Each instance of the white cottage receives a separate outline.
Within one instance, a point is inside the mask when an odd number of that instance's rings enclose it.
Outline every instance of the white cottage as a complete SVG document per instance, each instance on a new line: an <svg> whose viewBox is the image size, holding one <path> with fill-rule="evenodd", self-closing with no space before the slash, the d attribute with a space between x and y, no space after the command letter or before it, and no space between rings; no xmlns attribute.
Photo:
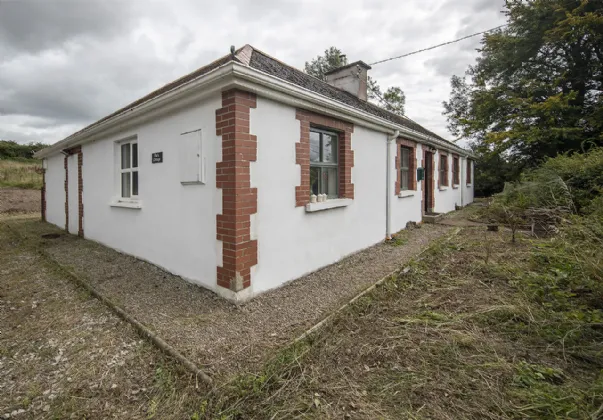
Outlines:
<svg viewBox="0 0 603 420"><path fill-rule="evenodd" d="M360 61L332 71L324 82L287 65L248 45L163 87L36 154L45 169L42 209L43 219L71 232L153 263L232 300L244 300L337 261L350 254L380 242L412 221L421 222L424 214L448 212L473 201L473 167L469 152L411 121L367 102L367 72L371 67Z"/></svg>

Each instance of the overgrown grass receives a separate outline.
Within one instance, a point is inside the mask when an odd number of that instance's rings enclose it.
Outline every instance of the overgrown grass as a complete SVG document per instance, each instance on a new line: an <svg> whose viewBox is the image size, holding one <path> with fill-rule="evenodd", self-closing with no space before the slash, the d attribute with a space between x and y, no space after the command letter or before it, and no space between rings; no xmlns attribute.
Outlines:
<svg viewBox="0 0 603 420"><path fill-rule="evenodd" d="M260 372L239 377L202 402L193 418L328 418L495 419L592 419L603 414L603 325L601 311L591 289L581 288L582 280L592 275L588 264L574 257L571 250L562 255L561 241L568 240L564 234L554 240L534 240L520 235L518 243L511 245L509 232L484 232L477 229L466 229L449 241L437 244L412 265L411 270L389 281L354 303L331 324L308 341L286 349Z"/></svg>
<svg viewBox="0 0 603 420"><path fill-rule="evenodd" d="M29 189L40 189L42 186L42 182L41 165L40 161L29 159L0 159L0 187L11 187Z"/></svg>

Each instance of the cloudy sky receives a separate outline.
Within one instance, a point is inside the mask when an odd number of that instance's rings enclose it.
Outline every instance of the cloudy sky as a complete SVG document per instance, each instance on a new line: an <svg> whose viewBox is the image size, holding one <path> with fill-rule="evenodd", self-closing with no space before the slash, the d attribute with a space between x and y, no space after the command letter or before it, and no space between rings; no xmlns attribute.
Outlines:
<svg viewBox="0 0 603 420"><path fill-rule="evenodd" d="M369 63L450 40L505 23L501 12L504 0L376 0L372 1L340 0L244 0L238 1L156 0L0 0L0 139L11 139L20 142L38 141L53 143L168 82L228 53L231 45L239 47L248 43L289 64L299 68L330 46L336 46L345 52L350 61L361 60ZM393 85L400 86L407 95L407 115L446 138L450 138L442 112L442 101L448 99L450 76L463 74L467 66L474 62L480 38L476 37L448 46L402 59L374 66L370 73L384 89Z"/></svg>

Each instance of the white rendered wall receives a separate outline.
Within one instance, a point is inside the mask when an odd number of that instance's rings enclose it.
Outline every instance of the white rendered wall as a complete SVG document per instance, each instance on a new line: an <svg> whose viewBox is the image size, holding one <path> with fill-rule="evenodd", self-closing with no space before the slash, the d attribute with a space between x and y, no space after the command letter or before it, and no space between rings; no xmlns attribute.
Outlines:
<svg viewBox="0 0 603 420"><path fill-rule="evenodd" d="M64 160L64 156L60 153L46 159L47 168L45 173L46 189L46 217L47 221L63 229L65 228L65 196L64 183L65 179Z"/></svg>
<svg viewBox="0 0 603 420"><path fill-rule="evenodd" d="M68 225L69 233L76 234L78 233L79 223L78 189L78 176L77 153L72 155L68 156L68 202L69 214Z"/></svg>
<svg viewBox="0 0 603 420"><path fill-rule="evenodd" d="M390 180L392 196L392 213L391 217L392 225L392 234L405 228L408 221L421 222L422 218L422 212L421 208L422 202L422 191L423 181L416 182L417 191L402 191L400 196L395 196L395 183L398 175L395 168L395 162L397 150L400 146L395 144L391 158L390 167L393 168ZM416 154L415 156L416 162L414 167L417 168L421 166L422 153L423 153L421 145L418 143L415 149ZM414 176L416 177L416 168Z"/></svg>
<svg viewBox="0 0 603 420"><path fill-rule="evenodd" d="M462 179L461 184L455 185L453 181L452 169L453 165L453 158L451 154L448 154L448 186L439 186L440 166L440 151L438 150L435 155L434 159L435 163L435 204L434 211L437 213L446 213L455 210L455 205L461 205L461 193ZM458 165L461 165L460 160Z"/></svg>
<svg viewBox="0 0 603 420"><path fill-rule="evenodd" d="M258 143L257 163L252 164L252 186L258 187L258 214L252 218L252 236L258 240L258 263L252 270L252 285L254 294L269 289L338 261L345 256L382 241L385 237L386 135L355 125L352 137L352 147L355 156L352 174L355 196L352 204L346 207L306 214L305 207L295 207L295 186L300 184L300 167L295 162L295 145L300 139L300 123L295 117L295 108L258 97L256 110L251 109L251 133L257 135Z"/></svg>
<svg viewBox="0 0 603 420"><path fill-rule="evenodd" d="M210 99L129 131L83 146L84 210L84 233L86 237L158 265L191 281L212 289L216 289L216 268L221 258L221 248L216 238L216 214L221 212L221 192L215 188L216 161L221 160L221 141L215 134L215 110L221 107L221 98L218 94ZM109 205L119 194L117 142L131 136L137 136L139 153L139 197L142 207L138 209L115 207ZM182 133L202 128L207 177L205 185L181 185L180 178L178 144ZM151 164L152 152L163 152L163 163Z"/></svg>
<svg viewBox="0 0 603 420"><path fill-rule="evenodd" d="M463 195L463 205L468 205L474 201L474 165L471 161L471 166L469 170L471 171L471 183L468 184L466 181L467 179L467 162L466 158L463 158L464 166L463 165L464 170L463 175L464 173L464 177L463 188L464 188Z"/></svg>

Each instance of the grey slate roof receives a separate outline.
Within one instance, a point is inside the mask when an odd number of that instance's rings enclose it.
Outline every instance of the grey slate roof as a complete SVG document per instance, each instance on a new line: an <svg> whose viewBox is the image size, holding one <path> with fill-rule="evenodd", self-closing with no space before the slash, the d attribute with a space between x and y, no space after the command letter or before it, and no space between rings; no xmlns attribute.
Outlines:
<svg viewBox="0 0 603 420"><path fill-rule="evenodd" d="M457 146L409 119L390 112L380 107L360 99L352 94L328 84L295 68L285 64L254 48L250 45L246 45L233 53L226 55L152 92L88 126L64 139L65 141L109 119L125 113L138 106L162 94L166 93L219 67L231 61L235 61L294 84L337 101L423 134L445 141L456 147Z"/></svg>
<svg viewBox="0 0 603 420"><path fill-rule="evenodd" d="M371 103L362 100L352 94L328 84L299 70L285 64L253 48L253 51L249 65L253 68L287 81L312 91L371 114L408 128L420 133L448 142L447 140L432 132L415 122L407 118L397 115Z"/></svg>

